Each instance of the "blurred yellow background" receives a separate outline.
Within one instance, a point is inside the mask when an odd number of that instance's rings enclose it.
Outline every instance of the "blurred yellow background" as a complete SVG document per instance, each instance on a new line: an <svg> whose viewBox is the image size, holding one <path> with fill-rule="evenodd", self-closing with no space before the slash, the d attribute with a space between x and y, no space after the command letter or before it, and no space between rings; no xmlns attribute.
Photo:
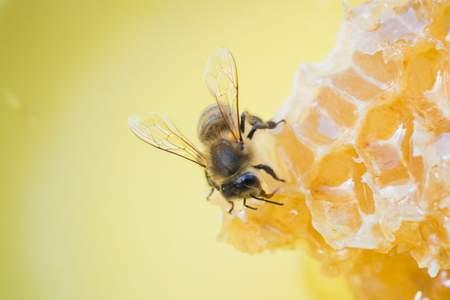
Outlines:
<svg viewBox="0 0 450 300"><path fill-rule="evenodd" d="M218 47L229 47L236 57L239 73L242 107L265 118L271 118L289 94L294 73L301 62L320 60L332 47L342 16L341 2L337 0L282 1L160 1L50 1L0 0L0 238L0 299L90 300L143 299L349 299L349 294L341 280L322 278L318 266L300 251L284 251L254 256L240 253L228 245L215 241L221 222L221 212L204 200L208 190L201 171L189 163L156 151L138 140L127 130L128 115L150 111L166 112L187 135L195 139L197 119L202 109L212 101L203 83L203 69L209 55Z"/></svg>

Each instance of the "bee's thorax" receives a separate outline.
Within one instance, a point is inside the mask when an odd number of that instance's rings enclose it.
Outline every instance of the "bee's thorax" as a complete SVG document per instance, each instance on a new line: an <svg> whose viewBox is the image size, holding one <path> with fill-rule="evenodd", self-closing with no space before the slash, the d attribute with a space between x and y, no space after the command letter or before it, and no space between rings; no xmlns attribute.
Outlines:
<svg viewBox="0 0 450 300"><path fill-rule="evenodd" d="M234 175L239 171L246 166L249 159L249 155L247 151L243 150L239 144L225 139L219 139L210 145L210 161L211 169L214 175L224 178L228 178Z"/></svg>

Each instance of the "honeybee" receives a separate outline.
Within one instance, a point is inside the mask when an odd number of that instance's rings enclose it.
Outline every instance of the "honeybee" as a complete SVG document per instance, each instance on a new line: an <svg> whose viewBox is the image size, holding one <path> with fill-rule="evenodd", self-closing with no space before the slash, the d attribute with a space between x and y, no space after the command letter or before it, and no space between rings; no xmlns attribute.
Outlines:
<svg viewBox="0 0 450 300"><path fill-rule="evenodd" d="M206 85L216 102L205 108L199 119L198 126L198 137L205 150L198 149L189 139L184 136L170 120L158 114L150 113L143 117L130 117L129 122L130 129L139 138L148 144L156 148L183 158L196 164L204 169L207 182L211 188L208 198L216 191L220 192L225 200L230 204L229 214L233 212L235 200L242 199L246 208L256 210L256 208L247 204L247 199L251 198L275 205L284 205L271 199L275 192L268 193L264 191L255 170L262 170L278 181L284 182L269 165L261 164L252 165L252 149L247 140L251 140L257 130L266 129L273 129L285 121L283 120L277 122L271 121L265 122L259 118L246 112L239 114L239 90L236 63L230 51L226 49L218 49L209 59L204 76ZM246 135L246 123L251 126Z"/></svg>

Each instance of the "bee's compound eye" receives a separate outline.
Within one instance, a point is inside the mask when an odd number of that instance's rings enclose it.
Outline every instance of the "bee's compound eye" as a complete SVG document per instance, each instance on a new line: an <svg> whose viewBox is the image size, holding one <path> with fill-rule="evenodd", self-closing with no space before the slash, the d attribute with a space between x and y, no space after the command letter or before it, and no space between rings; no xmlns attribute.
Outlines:
<svg viewBox="0 0 450 300"><path fill-rule="evenodd" d="M259 186L259 182L258 178L254 175L250 173L246 173L242 175L241 175L239 179L240 183L248 187L254 187Z"/></svg>

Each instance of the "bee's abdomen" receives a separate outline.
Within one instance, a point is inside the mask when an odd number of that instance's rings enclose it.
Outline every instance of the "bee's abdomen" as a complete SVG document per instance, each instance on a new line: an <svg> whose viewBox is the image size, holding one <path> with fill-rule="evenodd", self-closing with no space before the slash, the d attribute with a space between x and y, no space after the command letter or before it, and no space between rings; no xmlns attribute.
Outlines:
<svg viewBox="0 0 450 300"><path fill-rule="evenodd" d="M211 105L206 107L202 113L199 119L198 128L198 137L202 143L208 143L212 141L217 139L217 138L223 131L228 130L227 125L218 106L216 105Z"/></svg>

